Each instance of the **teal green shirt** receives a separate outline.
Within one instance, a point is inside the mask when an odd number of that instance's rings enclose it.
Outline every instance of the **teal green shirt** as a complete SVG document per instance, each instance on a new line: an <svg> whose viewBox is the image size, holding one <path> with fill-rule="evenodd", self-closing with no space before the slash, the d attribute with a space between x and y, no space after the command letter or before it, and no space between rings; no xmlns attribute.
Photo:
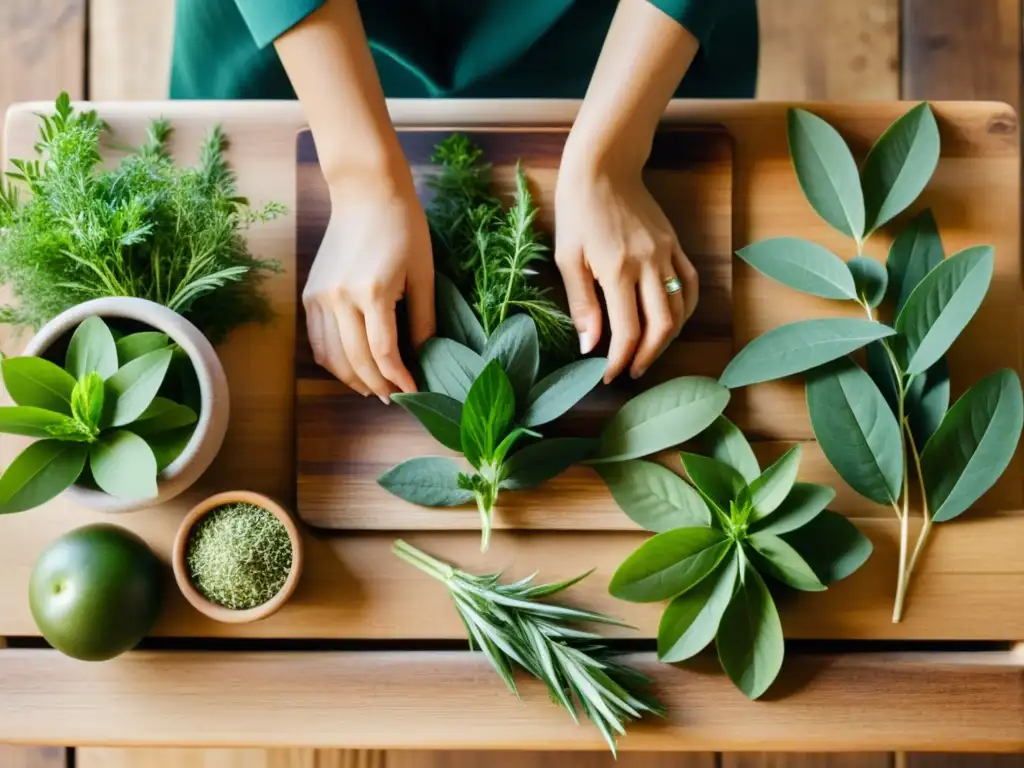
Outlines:
<svg viewBox="0 0 1024 768"><path fill-rule="evenodd" d="M361 0L359 6L385 94L392 98L580 98L584 95L618 0ZM291 99L295 96L272 43L275 39L322 5L325 0L177 0L171 87L171 98L200 99ZM648 0L700 40L700 52L676 93L678 97L753 97L757 65L757 29L756 0Z"/></svg>

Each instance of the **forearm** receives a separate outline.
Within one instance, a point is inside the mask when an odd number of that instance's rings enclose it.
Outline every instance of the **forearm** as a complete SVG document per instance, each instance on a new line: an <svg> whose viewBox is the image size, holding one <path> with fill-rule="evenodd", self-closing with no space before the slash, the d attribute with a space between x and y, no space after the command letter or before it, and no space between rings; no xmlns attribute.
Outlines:
<svg viewBox="0 0 1024 768"><path fill-rule="evenodd" d="M303 106L317 145L321 167L330 185L349 179L388 176L402 171L402 153L386 107L385 100L355 0L328 0L324 5L275 41L275 46L299 100Z"/></svg>
<svg viewBox="0 0 1024 768"><path fill-rule="evenodd" d="M568 150L596 161L623 164L631 169L641 167L646 160L661 115L696 55L699 45L698 40L680 24L646 0L620 0L600 57L573 129Z"/></svg>

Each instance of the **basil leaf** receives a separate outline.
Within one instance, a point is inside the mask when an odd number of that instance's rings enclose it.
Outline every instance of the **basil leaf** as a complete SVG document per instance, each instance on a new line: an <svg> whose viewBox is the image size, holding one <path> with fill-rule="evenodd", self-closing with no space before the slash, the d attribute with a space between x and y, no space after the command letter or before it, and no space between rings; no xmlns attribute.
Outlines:
<svg viewBox="0 0 1024 768"><path fill-rule="evenodd" d="M592 456L597 448L597 440L590 438L565 437L546 439L523 448L512 455L505 464L506 477L500 483L501 489L520 490L534 488L560 474L571 466L584 462Z"/></svg>
<svg viewBox="0 0 1024 768"><path fill-rule="evenodd" d="M594 462L621 461L652 454L687 441L704 431L724 410L731 396L727 388L707 377L689 376L676 378L653 387L628 401L603 428L600 439L600 450Z"/></svg>
<svg viewBox="0 0 1024 768"><path fill-rule="evenodd" d="M599 465L595 467L609 489L617 505L627 516L641 527L652 532L664 532L678 528L711 525L711 514L701 496L681 478L662 465L642 460L630 460L625 462Z"/></svg>
<svg viewBox="0 0 1024 768"><path fill-rule="evenodd" d="M466 398L460 426L462 452L474 468L479 469L485 464L491 463L496 448L511 426L515 413L515 398L511 382L497 360L490 360L474 382Z"/></svg>
<svg viewBox="0 0 1024 768"><path fill-rule="evenodd" d="M461 402L465 400L470 388L483 369L484 361L476 352L450 339L434 337L423 344L420 353L420 364L429 391L447 395Z"/></svg>
<svg viewBox="0 0 1024 768"><path fill-rule="evenodd" d="M140 332L123 337L116 342L117 362L122 366L129 362L150 352L167 347L170 343L169 337L165 334L160 332Z"/></svg>
<svg viewBox="0 0 1024 768"><path fill-rule="evenodd" d="M517 399L521 402L526 402L537 375L539 364L539 341L535 323L528 315L521 314L510 317L500 324L487 341L483 354L485 361L496 360L507 375L512 384Z"/></svg>
<svg viewBox="0 0 1024 768"><path fill-rule="evenodd" d="M96 371L92 371L79 380L72 391L72 411L75 418L89 429L98 429L102 418L105 400L105 385L101 374Z"/></svg>
<svg viewBox="0 0 1024 768"><path fill-rule="evenodd" d="M450 459L438 457L419 457L404 462L394 467L380 476L377 481L380 486L394 495L408 502L428 507L449 507L462 505L473 501L475 493L460 486L459 480L461 473L458 465Z"/></svg>
<svg viewBox="0 0 1024 768"><path fill-rule="evenodd" d="M743 571L739 586L725 610L716 635L716 646L721 665L735 685L750 699L757 699L771 686L781 669L784 656L784 639L778 611L764 582L755 569L747 565Z"/></svg>
<svg viewBox="0 0 1024 768"><path fill-rule="evenodd" d="M657 638L659 660L666 663L677 663L691 658L704 649L714 638L725 610L731 599L736 586L739 569L737 556L727 558L715 571L689 591L673 599L665 609L660 622Z"/></svg>
<svg viewBox="0 0 1024 768"><path fill-rule="evenodd" d="M781 505L769 515L760 518L752 524L751 530L778 535L792 531L805 525L824 510L835 496L835 491L830 487L814 484L797 482Z"/></svg>
<svg viewBox="0 0 1024 768"><path fill-rule="evenodd" d="M72 416L71 397L76 381L72 376L58 366L42 358L32 357L13 357L0 360L0 367L7 392L18 405L37 407L63 414L68 416Z"/></svg>
<svg viewBox="0 0 1024 768"><path fill-rule="evenodd" d="M865 232L865 206L856 164L845 142L835 129L822 119L807 111L793 108L788 111L788 142L798 181L806 197L819 216L837 230L859 242Z"/></svg>
<svg viewBox="0 0 1024 768"><path fill-rule="evenodd" d="M529 392L527 408L519 422L527 427L539 426L550 422L567 412L600 383L607 368L607 360L603 358L589 358L572 362L550 374L533 386Z"/></svg>
<svg viewBox="0 0 1024 768"><path fill-rule="evenodd" d="M883 396L871 378L848 357L808 376L806 394L812 428L822 450L829 462L849 485L860 494L880 504L891 504L897 500L902 486L904 469L900 428Z"/></svg>
<svg viewBox="0 0 1024 768"><path fill-rule="evenodd" d="M153 401L163 382L172 357L172 349L164 348L146 354L129 362L107 379L106 386L107 411L109 411L108 426L116 427L126 425L138 419Z"/></svg>
<svg viewBox="0 0 1024 768"><path fill-rule="evenodd" d="M858 296L853 277L843 260L824 247L808 240L792 237L777 237L753 243L737 251L737 255L760 273L784 285L804 293L829 299L856 300Z"/></svg>
<svg viewBox="0 0 1024 768"><path fill-rule="evenodd" d="M906 209L922 192L936 169L940 154L940 141L938 129L933 113L927 103L921 103L896 120L874 144L866 158L861 176L866 214L866 232L872 232Z"/></svg>
<svg viewBox="0 0 1024 768"><path fill-rule="evenodd" d="M436 440L449 449L461 452L460 424L463 405L457 400L444 394L433 392L408 393L392 395L392 400L418 419L421 423Z"/></svg>
<svg viewBox="0 0 1024 768"><path fill-rule="evenodd" d="M89 373L96 372L104 379L110 376L116 371L118 366L117 351L113 337L106 323L99 316L92 316L83 321L74 331L67 350L65 362L65 370L78 381Z"/></svg>
<svg viewBox="0 0 1024 768"><path fill-rule="evenodd" d="M905 409L917 446L925 445L942 421L949 407L950 397L950 384L948 364L943 356L923 374L916 376L911 382L905 397Z"/></svg>
<svg viewBox="0 0 1024 768"><path fill-rule="evenodd" d="M89 449L84 443L46 439L32 443L14 459L0 478L0 514L19 512L36 507L57 496L76 481L82 472Z"/></svg>
<svg viewBox="0 0 1024 768"><path fill-rule="evenodd" d="M923 279L913 291L896 320L896 328L906 341L906 374L920 374L936 363L946 352L980 307L992 279L994 268L994 253L991 246L975 246L964 250L943 261Z"/></svg>
<svg viewBox="0 0 1024 768"><path fill-rule="evenodd" d="M826 589L809 565L791 545L774 534L759 532L749 536L747 540L752 547L763 559L769 573L782 583L801 591L822 591Z"/></svg>
<svg viewBox="0 0 1024 768"><path fill-rule="evenodd" d="M988 376L971 387L951 408L921 454L921 466L933 519L937 522L947 521L963 513L991 487L1006 469L1015 453L1024 423L1024 406L1020 381L1015 370L1003 369Z"/></svg>
<svg viewBox="0 0 1024 768"><path fill-rule="evenodd" d="M507 434L501 441L496 448L492 459L492 463L497 466L501 466L505 461L507 455L519 440L523 437L528 436L536 438L541 438L540 434L531 430L521 427L517 427Z"/></svg>
<svg viewBox="0 0 1024 768"><path fill-rule="evenodd" d="M792 489L797 476L801 455L801 447L797 443L749 485L753 507L751 521L765 517L777 509L787 497Z"/></svg>
<svg viewBox="0 0 1024 768"><path fill-rule="evenodd" d="M850 318L828 318L799 321L777 327L754 339L733 358L719 379L726 387L735 388L780 378L812 369L855 351L872 341L891 336L896 332L887 326L873 321Z"/></svg>
<svg viewBox="0 0 1024 768"><path fill-rule="evenodd" d="M188 445L195 431L195 424L148 435L144 438L152 451L156 460L158 472L162 472L178 458ZM133 428L130 424L128 428Z"/></svg>
<svg viewBox="0 0 1024 768"><path fill-rule="evenodd" d="M142 437L146 437L192 425L197 421L197 414L190 408L158 395L138 419L127 426L129 430Z"/></svg>
<svg viewBox="0 0 1024 768"><path fill-rule="evenodd" d="M657 602L670 599L689 590L714 571L732 546L732 541L717 529L700 526L680 528L655 535L636 550L618 567L609 586L609 592L617 598L633 602Z"/></svg>
<svg viewBox="0 0 1024 768"><path fill-rule="evenodd" d="M801 527L780 536L784 541L793 547L812 569L822 584L829 585L852 574L868 559L873 549L872 543L855 525L842 515L826 509Z"/></svg>
<svg viewBox="0 0 1024 768"><path fill-rule="evenodd" d="M704 496L724 515L728 516L730 509L730 503L738 499L741 493L747 489L747 485L740 474L731 467L713 459L696 454L684 452L680 454L683 466L691 481Z"/></svg>
<svg viewBox="0 0 1024 768"><path fill-rule="evenodd" d="M31 406L5 406L0 408L0 433L20 435L38 438L45 438L54 436L54 430L63 431L74 431L77 422L67 416L44 409Z"/></svg>
<svg viewBox="0 0 1024 768"><path fill-rule="evenodd" d="M912 220L895 238L890 248L886 264L889 281L889 295L895 302L897 314L901 311L912 292L925 276L944 260L944 250L931 209L925 209Z"/></svg>
<svg viewBox="0 0 1024 768"><path fill-rule="evenodd" d="M846 265L851 275L856 288L857 295L870 307L874 308L880 305L885 297L888 286L888 275L885 266L869 257L858 256L851 259Z"/></svg>
<svg viewBox="0 0 1024 768"><path fill-rule="evenodd" d="M435 275L435 302L437 313L437 323L439 335L453 340L469 348L478 354L483 352L487 339L483 328L477 316L452 280L438 271Z"/></svg>
<svg viewBox="0 0 1024 768"><path fill-rule="evenodd" d="M713 459L733 467L748 484L756 479L761 473L760 465L749 443L739 428L724 416L719 416L701 436L701 440Z"/></svg>
<svg viewBox="0 0 1024 768"><path fill-rule="evenodd" d="M157 496L157 462L152 450L143 438L127 430L115 430L106 432L90 448L90 468L97 485L105 492L118 498L132 500L153 498Z"/></svg>

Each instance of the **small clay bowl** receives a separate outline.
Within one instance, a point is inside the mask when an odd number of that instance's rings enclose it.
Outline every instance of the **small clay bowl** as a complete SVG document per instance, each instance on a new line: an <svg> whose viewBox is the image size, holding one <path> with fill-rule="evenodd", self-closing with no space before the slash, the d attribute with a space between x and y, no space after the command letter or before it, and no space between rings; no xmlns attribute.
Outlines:
<svg viewBox="0 0 1024 768"><path fill-rule="evenodd" d="M258 493L246 491L230 491L211 496L194 507L184 519L176 535L173 551L173 571L179 589L191 605L206 616L222 623L248 623L264 619L275 613L288 601L298 584L303 564L301 538L297 527L287 511L271 499ZM237 503L251 504L268 510L280 520L287 530L292 546L292 563L290 572L283 586L277 594L265 603L250 609L242 610L231 609L213 602L204 597L191 582L186 556L191 531L204 516L215 509Z"/></svg>

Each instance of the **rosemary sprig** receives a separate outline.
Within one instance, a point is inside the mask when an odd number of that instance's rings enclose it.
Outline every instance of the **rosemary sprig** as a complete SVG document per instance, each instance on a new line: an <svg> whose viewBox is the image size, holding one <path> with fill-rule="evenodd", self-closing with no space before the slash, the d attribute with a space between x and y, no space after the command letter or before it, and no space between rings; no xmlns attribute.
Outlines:
<svg viewBox="0 0 1024 768"><path fill-rule="evenodd" d="M468 633L471 647L481 650L512 692L519 696L513 673L518 666L544 683L553 701L563 707L577 723L579 710L596 725L615 755L615 737L625 734L625 724L646 714L663 715L663 706L641 690L651 682L641 674L615 661L613 652L602 643L600 635L570 626L586 622L628 627L616 619L601 614L540 601L561 592L585 579L591 572L558 583L533 585L536 573L512 584L500 584L500 574L478 575L467 573L428 555L399 539L393 546L394 554L446 585Z"/></svg>

